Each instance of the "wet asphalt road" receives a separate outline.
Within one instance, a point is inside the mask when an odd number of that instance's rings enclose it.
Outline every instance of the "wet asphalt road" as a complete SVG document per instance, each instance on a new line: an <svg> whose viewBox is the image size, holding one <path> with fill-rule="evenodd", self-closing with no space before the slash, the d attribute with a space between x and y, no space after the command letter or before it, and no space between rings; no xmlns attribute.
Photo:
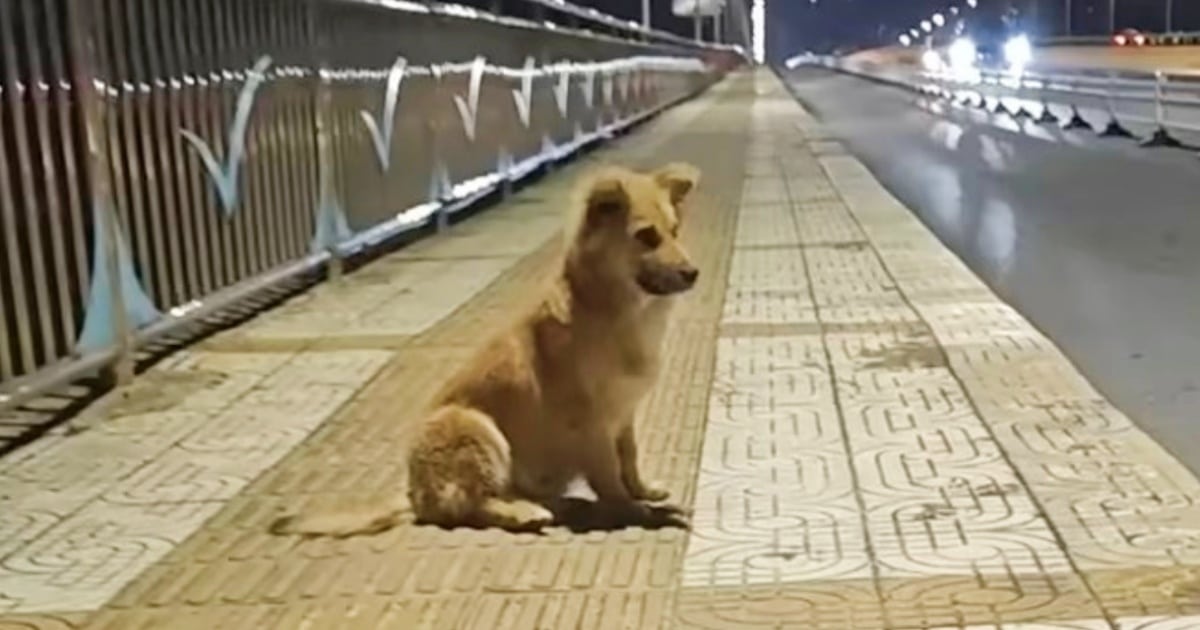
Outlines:
<svg viewBox="0 0 1200 630"><path fill-rule="evenodd" d="M898 89L819 69L802 68L783 75L799 98L856 154L889 189L998 293L1057 343L1093 384L1194 472L1200 475L1200 156L1179 150L1145 150L1128 141L1098 139L1090 135L1047 129L972 110L954 108L939 110Z"/></svg>

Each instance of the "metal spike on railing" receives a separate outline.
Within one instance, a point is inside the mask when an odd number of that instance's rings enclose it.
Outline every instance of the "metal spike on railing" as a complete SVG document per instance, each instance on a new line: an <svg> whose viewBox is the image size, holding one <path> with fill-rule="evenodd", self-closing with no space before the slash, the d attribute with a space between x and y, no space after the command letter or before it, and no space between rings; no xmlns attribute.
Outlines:
<svg viewBox="0 0 1200 630"><path fill-rule="evenodd" d="M1071 107L1071 115L1063 129L1070 130L1083 129L1092 130L1093 128L1091 124L1081 116L1077 106L1073 105Z"/></svg>
<svg viewBox="0 0 1200 630"><path fill-rule="evenodd" d="M1059 118L1051 110L1048 103L1042 103L1042 110L1040 115L1036 121L1039 124L1056 124L1059 122Z"/></svg>

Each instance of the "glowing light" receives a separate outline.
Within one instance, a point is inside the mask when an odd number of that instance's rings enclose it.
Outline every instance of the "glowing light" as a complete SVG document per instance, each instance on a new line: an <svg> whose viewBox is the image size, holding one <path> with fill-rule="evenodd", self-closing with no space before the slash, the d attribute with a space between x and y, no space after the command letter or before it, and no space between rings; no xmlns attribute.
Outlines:
<svg viewBox="0 0 1200 630"><path fill-rule="evenodd" d="M977 7L977 0L967 0L967 5L971 8L973 9Z"/></svg>
<svg viewBox="0 0 1200 630"><path fill-rule="evenodd" d="M927 20L923 20L920 24L921 28L926 32L932 31L933 25Z"/></svg>
<svg viewBox="0 0 1200 630"><path fill-rule="evenodd" d="M971 39L963 37L955 40L948 49L948 55L951 67L957 71L966 70L973 68L977 58L977 49L975 44Z"/></svg>
<svg viewBox="0 0 1200 630"><path fill-rule="evenodd" d="M1013 37L1006 41L1004 48L1004 54L1006 61L1011 68L1019 70L1022 69L1032 61L1033 55L1033 51L1032 46L1028 38L1022 34Z"/></svg>
<svg viewBox="0 0 1200 630"><path fill-rule="evenodd" d="M931 49L926 49L921 58L922 66L928 71L937 71L941 69L942 65L942 61L937 52Z"/></svg>
<svg viewBox="0 0 1200 630"><path fill-rule="evenodd" d="M909 46L912 42L912 38L907 34L901 34L899 37L899 42L905 47Z"/></svg>
<svg viewBox="0 0 1200 630"><path fill-rule="evenodd" d="M940 13L935 13L931 18L933 23L938 27L943 27L946 21L944 16Z"/></svg>
<svg viewBox="0 0 1200 630"><path fill-rule="evenodd" d="M761 64L765 62L765 0L754 0L751 11L751 19L753 27L753 57L756 63Z"/></svg>

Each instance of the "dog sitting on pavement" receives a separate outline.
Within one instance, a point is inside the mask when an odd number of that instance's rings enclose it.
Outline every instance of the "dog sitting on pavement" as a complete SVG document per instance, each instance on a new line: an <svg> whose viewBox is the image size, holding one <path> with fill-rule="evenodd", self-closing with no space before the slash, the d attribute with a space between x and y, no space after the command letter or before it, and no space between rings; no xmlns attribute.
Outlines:
<svg viewBox="0 0 1200 630"><path fill-rule="evenodd" d="M646 483L638 470L634 418L638 406L655 383L673 296L692 288L699 274L679 240L680 223L686 216L684 202L698 182L699 172L688 164L671 164L647 174L620 167L607 167L586 179L564 234L567 240L560 271L513 326L484 346L436 396L408 452L408 497L417 522L448 527L497 527L512 531L538 531L550 525L586 520L589 527L687 527L682 509L663 503L669 492ZM279 518L270 528L276 534L346 536L383 531L401 522L404 510L392 504L350 510L305 513ZM563 497L570 481L583 477L597 497L588 507Z"/></svg>

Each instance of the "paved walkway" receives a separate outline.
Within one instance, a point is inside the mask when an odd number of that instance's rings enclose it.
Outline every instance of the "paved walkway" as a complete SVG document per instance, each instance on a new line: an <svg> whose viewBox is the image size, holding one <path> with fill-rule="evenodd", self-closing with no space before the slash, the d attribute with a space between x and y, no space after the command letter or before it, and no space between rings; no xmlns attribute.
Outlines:
<svg viewBox="0 0 1200 630"><path fill-rule="evenodd" d="M1200 484L1092 389L1048 340L1002 303L785 94L775 76L743 73L601 153L603 159L648 166L678 158L695 162L705 174L684 238L704 272L669 332L664 378L639 418L645 472L695 508L693 531L526 535L407 526L370 538L304 541L268 536L264 527L281 509L392 496L404 488L403 448L423 399L553 266L562 203L580 167L567 169L442 236L419 243L168 361L147 375L104 421L91 420L0 460L0 628L478 628L482 629L651 628L1027 628L1179 630L1200 628Z"/></svg>

